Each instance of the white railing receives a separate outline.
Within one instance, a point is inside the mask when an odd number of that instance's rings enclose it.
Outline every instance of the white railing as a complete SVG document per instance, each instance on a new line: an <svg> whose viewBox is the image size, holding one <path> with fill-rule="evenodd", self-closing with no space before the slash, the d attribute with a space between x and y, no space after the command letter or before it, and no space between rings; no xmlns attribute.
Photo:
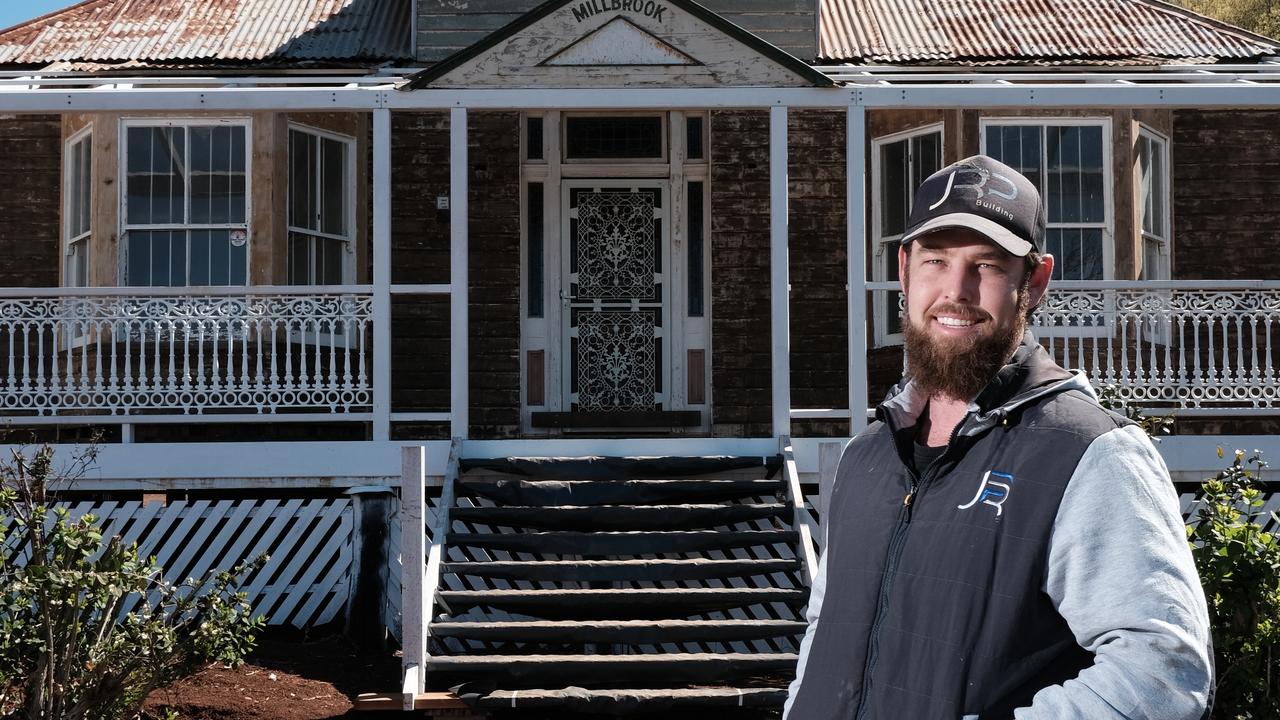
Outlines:
<svg viewBox="0 0 1280 720"><path fill-rule="evenodd" d="M1141 405L1232 410L1280 408L1280 379L1275 362L1280 360L1280 282L1161 281L1157 282L1131 282L1057 283L1036 315L1035 330L1060 365L1086 370L1095 385L1116 385L1122 398Z"/></svg>
<svg viewBox="0 0 1280 720"><path fill-rule="evenodd" d="M368 347L372 321L372 292L367 286L315 287L175 288L0 289L0 416L23 419L64 415L155 416L204 413L279 414L278 419L299 419L313 413L349 413L367 410L371 406L373 383Z"/></svg>
<svg viewBox="0 0 1280 720"><path fill-rule="evenodd" d="M1145 407L1174 409L1184 414L1239 414L1280 412L1280 281L1174 281L1055 282L1033 320L1032 329L1057 362L1068 368L1084 370L1096 387L1115 385L1121 398ZM868 290L882 293L898 287L894 283L868 283Z"/></svg>

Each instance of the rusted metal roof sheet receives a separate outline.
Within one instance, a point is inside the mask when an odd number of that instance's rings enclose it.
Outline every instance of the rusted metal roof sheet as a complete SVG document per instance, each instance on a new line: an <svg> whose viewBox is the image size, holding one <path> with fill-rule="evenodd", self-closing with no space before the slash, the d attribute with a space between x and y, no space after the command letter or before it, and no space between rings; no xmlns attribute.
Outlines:
<svg viewBox="0 0 1280 720"><path fill-rule="evenodd" d="M54 63L140 64L233 63L383 62L412 59L411 16L413 0L89 0L0 32L0 65L42 66Z"/></svg>
<svg viewBox="0 0 1280 720"><path fill-rule="evenodd" d="M1280 43L1157 0L819 0L819 62L849 62L867 64L974 63L1105 63L1130 60L1135 62L1246 61L1280 53Z"/></svg>

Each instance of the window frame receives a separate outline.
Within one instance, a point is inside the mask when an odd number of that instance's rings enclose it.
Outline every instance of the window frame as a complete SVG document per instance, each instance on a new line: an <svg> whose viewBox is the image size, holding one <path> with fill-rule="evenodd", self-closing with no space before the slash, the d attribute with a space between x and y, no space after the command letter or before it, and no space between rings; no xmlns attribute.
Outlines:
<svg viewBox="0 0 1280 720"><path fill-rule="evenodd" d="M93 221L92 205L93 197L93 170L97 161L93 156L93 124L89 123L66 139L63 144L63 218L62 227L64 256L62 287L91 287L92 283L90 256ZM89 222L83 233L73 236L75 219L78 215L77 208L71 208L74 196L73 185L79 179L74 176L73 149L84 142L89 153L89 164L84 169L88 176L84 195L80 198L89 208ZM84 264L85 285L77 284L74 277L80 273L71 269L72 245L82 242L82 254L77 265Z"/></svg>
<svg viewBox="0 0 1280 720"><path fill-rule="evenodd" d="M285 196L285 250L286 284L292 284L287 276L292 266L289 245L289 237L295 233L331 240L336 240L346 243L342 255L342 284L349 285L355 282L357 232L355 179L356 175L356 138L339 133L296 122L289 122L287 126ZM291 135L294 131L343 143L346 163L344 170L347 175L342 183L346 237L299 227L290 223L291 190L293 181L292 148ZM323 173L317 173L315 178L316 190L320 192ZM309 252L314 258L314 244ZM316 285L313 283L306 283L302 285ZM318 143L317 153L321 147Z"/></svg>
<svg viewBox="0 0 1280 720"><path fill-rule="evenodd" d="M188 281L190 276L190 232L201 230L242 230L245 234L247 250L245 254L245 288L252 282L253 156L253 125L251 117L172 117L140 116L121 118L118 132L119 162L117 182L119 190L118 223L120 238L117 262L117 283L122 286L128 285L128 233L132 231L182 231L188 233L187 272ZM184 137L189 149L190 136L189 129L195 127L240 127L244 129L245 193L244 223L190 223L190 180L188 175L183 191L185 223L137 224L128 222L128 130L139 127L148 128L163 127L184 129ZM201 286L197 285L161 286L152 284L135 286L140 289L159 287L239 287L234 285Z"/></svg>
<svg viewBox="0 0 1280 720"><path fill-rule="evenodd" d="M564 165L665 165L670 163L670 144L669 111L641 111L637 112L607 111L590 112L565 112L561 114L558 128L560 163ZM661 155L657 157L631 158L569 158L569 147L568 128L571 120L577 118L599 118L601 117L624 118L655 118L659 121Z"/></svg>
<svg viewBox="0 0 1280 720"><path fill-rule="evenodd" d="M872 256L872 266L873 280L877 282L889 282L887 262L897 263L897 248L904 233L887 236L883 235L881 175L883 171L881 156L883 147L899 142L908 142L909 167L914 167L915 159L910 153L910 141L915 138L936 133L939 138L939 147L941 151L940 168L945 166L946 150L945 122L940 121L872 138L871 143L871 183L872 241L874 245ZM878 293L873 293L873 313L874 347L901 346L905 340L902 332L888 333L883 321L889 312L888 303L891 293ZM909 208L913 198L909 197L906 201ZM888 250L889 246L895 247L893 253Z"/></svg>
<svg viewBox="0 0 1280 720"><path fill-rule="evenodd" d="M1103 184L1102 194L1104 219L1102 223L1054 223L1048 221L1048 195L1041 191L1041 199L1046 221L1046 230L1057 228L1100 228L1102 232L1102 278L1098 280L1079 280L1065 279L1050 281L1049 293L1053 292L1054 282L1102 282L1115 280L1115 211L1114 142L1112 118L1107 116L1067 117L1057 116L991 116L979 118L979 152L985 152L989 128L996 126L1036 126L1041 132L1041 161L1046 174L1048 167L1048 150L1045 134L1049 127L1097 127L1101 128ZM1052 326L1036 324L1034 320L1029 325L1039 338L1071 338L1104 337L1112 332L1111 314L1114 309L1114 297L1107 293L1100 321L1096 324L1079 326ZM1055 257L1055 266L1063 259Z"/></svg>
<svg viewBox="0 0 1280 720"><path fill-rule="evenodd" d="M1100 127L1102 139L1103 198L1104 219L1102 223L1056 223L1048 221L1048 196L1042 190L1041 199L1045 213L1047 229L1060 228L1098 228L1102 230L1103 252L1102 264L1103 276L1100 281L1115 280L1115 231L1114 174L1114 139L1112 133L1112 118L1105 117L1006 116L980 117L979 128L980 152L985 152L988 128L995 126L1038 126L1041 132L1041 159L1047 173L1048 163L1048 148L1043 136L1048 127ZM1064 278L1060 282L1075 282Z"/></svg>
<svg viewBox="0 0 1280 720"><path fill-rule="evenodd" d="M1137 256L1142 260L1143 271L1139 275L1140 279L1163 280L1171 279L1172 219L1171 205L1172 197L1170 158L1171 160L1170 140L1166 135L1145 124L1138 123L1138 146L1134 155L1135 179L1137 183L1137 206L1140 212L1136 222L1140 243ZM1143 185L1143 177L1141 169L1142 144L1145 140L1152 149L1158 146L1162 161L1159 179L1163 200L1159 219L1164 231L1163 236L1145 231L1144 222L1147 193ZM1159 243L1159 276L1154 278L1142 278L1146 273L1146 244L1149 238Z"/></svg>

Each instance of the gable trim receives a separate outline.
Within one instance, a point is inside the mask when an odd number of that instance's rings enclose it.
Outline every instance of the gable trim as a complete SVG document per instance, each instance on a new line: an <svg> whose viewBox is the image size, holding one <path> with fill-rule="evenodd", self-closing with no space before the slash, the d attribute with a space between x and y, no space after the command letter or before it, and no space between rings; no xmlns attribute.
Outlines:
<svg viewBox="0 0 1280 720"><path fill-rule="evenodd" d="M620 23L624 24L635 32L640 33L661 44L662 48L668 55L675 54L683 57L687 62L641 63L645 66L679 66L702 65L702 63L681 50L672 46L654 34L623 17L616 17L597 29L578 39L536 65L543 66L575 66L575 63L565 63L557 61L612 26Z"/></svg>
<svg viewBox="0 0 1280 720"><path fill-rule="evenodd" d="M570 4L584 0L548 0L542 4L481 40L438 63L414 75L409 82L401 86L401 90L423 89L433 82L555 12ZM830 87L836 85L831 79L804 62L706 8L693 0L664 0L716 29L792 72L820 87Z"/></svg>

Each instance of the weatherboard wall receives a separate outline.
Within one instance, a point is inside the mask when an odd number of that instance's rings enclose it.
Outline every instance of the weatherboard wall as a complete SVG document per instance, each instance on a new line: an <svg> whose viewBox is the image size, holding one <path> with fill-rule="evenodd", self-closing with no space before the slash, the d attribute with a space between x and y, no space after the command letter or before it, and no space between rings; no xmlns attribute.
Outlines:
<svg viewBox="0 0 1280 720"><path fill-rule="evenodd" d="M538 0L470 0L463 2L448 0L420 0L417 4L417 58L420 62L431 63L440 61L459 51L472 45L541 4ZM733 23L803 60L812 60L816 54L816 0L706 0L703 5ZM587 4L592 10L607 1L611 10L616 2L621 7L621 0L580 0L570 4L576 7Z"/></svg>

